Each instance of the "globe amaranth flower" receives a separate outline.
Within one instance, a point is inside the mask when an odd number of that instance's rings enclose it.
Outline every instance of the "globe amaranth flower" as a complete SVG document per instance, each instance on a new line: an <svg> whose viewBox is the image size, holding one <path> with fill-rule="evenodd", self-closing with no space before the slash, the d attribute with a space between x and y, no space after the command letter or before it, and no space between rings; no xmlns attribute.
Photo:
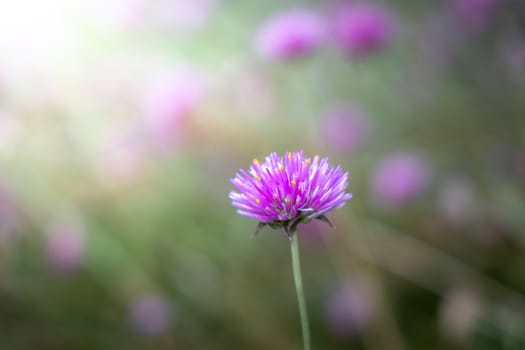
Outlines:
<svg viewBox="0 0 525 350"><path fill-rule="evenodd" d="M323 21L314 11L307 9L292 9L276 15L268 19L262 26L257 35L256 42L256 49L259 54L266 58L280 60L287 60L300 58L312 53L321 43L324 39L325 33Z"/></svg>
<svg viewBox="0 0 525 350"><path fill-rule="evenodd" d="M129 318L130 324L134 330L144 335L154 336L159 335L167 331L173 322L175 317L174 312L168 300L164 297L154 293L143 295L132 301L129 307Z"/></svg>
<svg viewBox="0 0 525 350"><path fill-rule="evenodd" d="M365 280L353 277L349 279L331 293L326 300L325 305L325 316L327 325L330 331L336 335L343 338L356 336L362 334L373 323L377 316L378 306L376 292L371 284Z"/></svg>
<svg viewBox="0 0 525 350"><path fill-rule="evenodd" d="M372 124L368 116L359 106L352 104L339 104L331 107L322 119L319 127L321 140L333 149L350 153L355 151L365 143L371 134L372 128Z"/></svg>
<svg viewBox="0 0 525 350"><path fill-rule="evenodd" d="M329 164L327 158L322 159L318 156L311 158L305 157L303 151L297 152L288 152L280 158L275 152L268 155L262 164L255 158L248 171L241 169L231 181L240 192L231 191L229 196L232 200L233 206L237 207L239 214L260 220L256 234L265 226L268 225L273 228L283 228L289 237L293 233L299 223L306 223L315 218L330 224L325 214L330 211L343 206L352 195L345 192L348 185L348 173L342 171L341 166L334 167Z"/></svg>
<svg viewBox="0 0 525 350"><path fill-rule="evenodd" d="M85 256L85 233L83 225L74 218L62 218L50 225L46 232L44 246L47 262L54 272L60 275L68 275L73 273L79 269L84 262Z"/></svg>
<svg viewBox="0 0 525 350"><path fill-rule="evenodd" d="M142 107L144 116L144 122L146 130L150 135L155 146L170 149L178 143L182 137L184 128L194 112L198 109L199 104L203 101L205 93L204 81L200 73L192 69L178 69L162 71L153 76L150 83L146 85L143 95Z"/></svg>
<svg viewBox="0 0 525 350"><path fill-rule="evenodd" d="M396 30L397 24L394 16L388 8L381 5L356 3L357 4L348 5L340 9L335 16L334 21L334 27L336 40L342 50L351 56L358 57L363 57L380 51L386 47L392 40Z"/></svg>
<svg viewBox="0 0 525 350"><path fill-rule="evenodd" d="M480 31L488 27L496 12L497 6L500 2L499 0L452 0L451 3L453 11L463 25L475 31Z"/></svg>
<svg viewBox="0 0 525 350"><path fill-rule="evenodd" d="M406 204L416 197L428 187L431 179L431 168L427 159L418 153L406 151L392 154L384 158L377 165L372 180L372 190L374 198L380 206L387 208L394 208Z"/></svg>

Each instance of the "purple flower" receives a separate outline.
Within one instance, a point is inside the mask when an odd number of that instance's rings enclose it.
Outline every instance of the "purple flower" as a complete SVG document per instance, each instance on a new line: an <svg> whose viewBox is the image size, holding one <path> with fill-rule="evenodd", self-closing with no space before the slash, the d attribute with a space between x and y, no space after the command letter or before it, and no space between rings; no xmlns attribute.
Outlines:
<svg viewBox="0 0 525 350"><path fill-rule="evenodd" d="M327 143L336 150L351 152L359 148L367 139L371 131L371 124L366 115L359 107L352 105L340 105L329 110L322 122L321 129L321 134L323 141Z"/></svg>
<svg viewBox="0 0 525 350"><path fill-rule="evenodd" d="M191 70L177 70L173 71L162 72L158 75L152 78L151 84L148 85L144 94L143 108L146 127L150 134L155 144L162 148L168 148L176 144L182 136L182 130L185 124L203 98L204 92L203 81L201 75Z"/></svg>
<svg viewBox="0 0 525 350"><path fill-rule="evenodd" d="M372 182L372 189L374 197L382 206L391 207L405 204L416 196L426 188L430 180L430 168L426 160L421 156L415 153L398 153L389 156L381 161L376 167Z"/></svg>
<svg viewBox="0 0 525 350"><path fill-rule="evenodd" d="M335 16L334 23L335 38L343 50L350 55L359 57L368 55L379 51L385 47L392 39L395 29L395 21L393 16L387 8L379 5L361 4L354 4L341 8Z"/></svg>
<svg viewBox="0 0 525 350"><path fill-rule="evenodd" d="M151 294L149 295L145 295L133 301L130 307L129 314L129 319L132 327L139 332L143 334L152 336L160 334L167 330L171 323L173 318L172 310L167 300L159 295Z"/></svg>
<svg viewBox="0 0 525 350"><path fill-rule="evenodd" d="M488 26L494 13L499 0L452 0L452 7L461 22L465 24L472 29L476 31L482 30Z"/></svg>
<svg viewBox="0 0 525 350"><path fill-rule="evenodd" d="M350 280L333 292L327 300L325 307L326 322L332 332L341 337L352 336L365 330L374 319L377 307L373 292L369 286L361 281L357 280Z"/></svg>
<svg viewBox="0 0 525 350"><path fill-rule="evenodd" d="M68 274L78 269L83 262L84 256L84 231L82 225L70 219L64 219L51 225L46 234L45 248L47 260L49 264L57 274Z"/></svg>
<svg viewBox="0 0 525 350"><path fill-rule="evenodd" d="M288 234L290 229L294 230L300 222L308 222L313 219L318 219L329 223L324 214L330 211L343 206L347 200L351 198L351 194L344 192L348 186L348 173L343 173L340 166L335 167L329 166L327 157L321 160L318 155L311 159L304 156L303 151L297 152L288 152L281 158L275 153L271 153L262 164L255 158L248 171L241 169L231 181L240 192L231 191L229 196L232 200L233 206L237 207L239 214L260 220L258 230L267 224L274 228L283 227Z"/></svg>
<svg viewBox="0 0 525 350"><path fill-rule="evenodd" d="M256 41L256 50L263 57L275 59L293 59L306 56L311 53L319 46L323 39L325 34L323 22L319 16L313 11L305 9L294 9L277 15L271 18L264 23L257 36Z"/></svg>

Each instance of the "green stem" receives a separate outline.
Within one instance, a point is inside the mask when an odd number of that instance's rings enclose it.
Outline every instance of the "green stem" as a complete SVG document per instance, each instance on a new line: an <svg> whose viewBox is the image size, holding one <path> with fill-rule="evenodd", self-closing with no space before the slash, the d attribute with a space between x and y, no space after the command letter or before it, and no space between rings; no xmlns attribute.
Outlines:
<svg viewBox="0 0 525 350"><path fill-rule="evenodd" d="M299 253L298 240L295 230L290 232L290 234L292 261L294 280L296 288L299 311L303 338L303 344L305 350L310 350L310 333L307 312L303 288L301 274Z"/></svg>

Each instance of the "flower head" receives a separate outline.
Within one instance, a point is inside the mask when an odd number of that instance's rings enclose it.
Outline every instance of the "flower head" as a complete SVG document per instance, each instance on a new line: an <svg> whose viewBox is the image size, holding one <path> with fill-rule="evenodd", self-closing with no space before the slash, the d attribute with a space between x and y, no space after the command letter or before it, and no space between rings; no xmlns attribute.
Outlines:
<svg viewBox="0 0 525 350"><path fill-rule="evenodd" d="M372 125L366 113L357 106L352 104L334 106L327 112L320 126L321 137L324 143L326 143L332 148L341 151L351 152L355 151L366 142L372 131Z"/></svg>
<svg viewBox="0 0 525 350"><path fill-rule="evenodd" d="M342 337L355 336L366 330L373 322L377 315L377 301L373 287L364 280L354 278L348 280L331 293L327 299L325 306L326 322L329 328L334 334Z"/></svg>
<svg viewBox="0 0 525 350"><path fill-rule="evenodd" d="M262 164L255 158L248 171L241 169L231 181L240 192L232 191L229 196L232 200L232 204L238 208L238 213L242 215L260 220L257 232L266 225L276 228L283 227L287 233L294 230L299 223L317 219L330 223L324 214L342 206L353 196L345 191L348 186L348 173L343 173L340 166L334 167L329 164L327 158L321 159L317 155L313 159L305 157L303 151L297 152L288 152L282 157L272 152Z"/></svg>
<svg viewBox="0 0 525 350"><path fill-rule="evenodd" d="M45 250L47 261L51 268L58 274L68 275L80 268L83 263L85 252L85 234L83 226L78 222L73 219L67 218L52 224L46 232L45 243Z"/></svg>
<svg viewBox="0 0 525 350"><path fill-rule="evenodd" d="M167 330L170 326L174 317L173 312L168 300L161 296L156 294L146 294L134 300L130 306L129 315L131 326L140 333L152 336L159 335Z"/></svg>
<svg viewBox="0 0 525 350"><path fill-rule="evenodd" d="M381 51L391 41L394 34L396 25L392 13L385 7L379 5L361 4L354 4L345 7L338 11L334 20L335 34L337 40L342 49L350 55L360 57L375 53Z"/></svg>
<svg viewBox="0 0 525 350"><path fill-rule="evenodd" d="M182 136L184 127L202 100L204 95L204 86L202 78L200 74L190 69L182 69L178 70L160 72L153 77L151 82L144 91L143 108L145 127L150 134L154 143L159 146L169 148L175 145Z"/></svg>
<svg viewBox="0 0 525 350"><path fill-rule="evenodd" d="M425 158L417 153L406 152L392 154L380 161L376 167L372 182L372 188L373 194L378 203L385 207L396 207L405 204L414 198L426 189L430 181L431 173L430 166Z"/></svg>
<svg viewBox="0 0 525 350"><path fill-rule="evenodd" d="M452 0L452 7L456 15L463 24L475 31L480 31L486 28L489 24L496 11L499 0Z"/></svg>
<svg viewBox="0 0 525 350"><path fill-rule="evenodd" d="M259 54L264 57L274 59L292 59L306 56L314 51L320 44L324 37L324 27L321 18L313 11L305 9L294 9L282 13L270 18L261 28L256 39L256 48Z"/></svg>

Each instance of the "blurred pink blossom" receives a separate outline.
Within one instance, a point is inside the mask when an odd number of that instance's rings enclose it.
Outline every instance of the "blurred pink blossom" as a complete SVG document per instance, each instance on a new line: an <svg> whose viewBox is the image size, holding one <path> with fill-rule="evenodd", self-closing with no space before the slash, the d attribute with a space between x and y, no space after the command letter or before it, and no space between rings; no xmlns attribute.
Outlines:
<svg viewBox="0 0 525 350"><path fill-rule="evenodd" d="M329 110L321 121L321 138L324 143L337 150L341 151L352 152L356 150L366 142L371 132L372 124L365 112L355 105L349 104L345 105L340 105L333 107Z"/></svg>
<svg viewBox="0 0 525 350"><path fill-rule="evenodd" d="M307 9L292 9L269 18L260 28L256 38L256 51L263 57L273 59L281 59L286 60L295 59L306 56L314 52L320 45L325 37L325 27L322 18L315 11Z"/></svg>
<svg viewBox="0 0 525 350"><path fill-rule="evenodd" d="M64 219L51 224L45 235L45 250L47 261L52 269L59 274L69 274L76 270L82 265L84 258L84 242L85 236L83 226L74 220Z"/></svg>
<svg viewBox="0 0 525 350"><path fill-rule="evenodd" d="M173 320L173 311L168 300L159 295L153 294L147 294L133 300L129 310L129 320L131 325L136 331L145 335L153 336L162 334L164 332L170 327Z"/></svg>
<svg viewBox="0 0 525 350"><path fill-rule="evenodd" d="M477 31L485 29L489 25L498 4L499 0L452 0L452 8L459 20L471 29Z"/></svg>
<svg viewBox="0 0 525 350"><path fill-rule="evenodd" d="M397 28L398 23L390 9L380 5L374 4L354 3L341 8L336 12L334 20L334 32L336 41L343 51L352 56L363 57L381 51L392 41Z"/></svg>
<svg viewBox="0 0 525 350"><path fill-rule="evenodd" d="M400 153L392 154L383 159L376 165L372 180L372 193L378 205L385 207L394 207L405 204L414 198L427 188L430 182L431 172L430 166L425 158L416 153L406 152Z"/></svg>
<svg viewBox="0 0 525 350"><path fill-rule="evenodd" d="M448 68L454 61L459 54L465 49L466 45L465 41L466 37L459 29L457 23L450 17L449 13L433 13L422 18L417 25L415 36L415 56L418 61L418 65L414 68L418 68L418 76L427 73L423 70L430 71L427 75L432 73L441 75L444 69Z"/></svg>
<svg viewBox="0 0 525 350"><path fill-rule="evenodd" d="M203 98L204 92L204 83L202 77L196 72L189 70L178 70L176 71L166 71L153 76L151 81L146 87L143 96L143 110L146 129L155 145L168 148L178 144L183 135L183 129L187 120L196 109Z"/></svg>
<svg viewBox="0 0 525 350"><path fill-rule="evenodd" d="M374 321L377 311L377 302L369 285L358 279L352 279L347 281L330 294L325 305L325 311L326 321L329 328L333 333L341 337L353 336L365 331L368 326Z"/></svg>

